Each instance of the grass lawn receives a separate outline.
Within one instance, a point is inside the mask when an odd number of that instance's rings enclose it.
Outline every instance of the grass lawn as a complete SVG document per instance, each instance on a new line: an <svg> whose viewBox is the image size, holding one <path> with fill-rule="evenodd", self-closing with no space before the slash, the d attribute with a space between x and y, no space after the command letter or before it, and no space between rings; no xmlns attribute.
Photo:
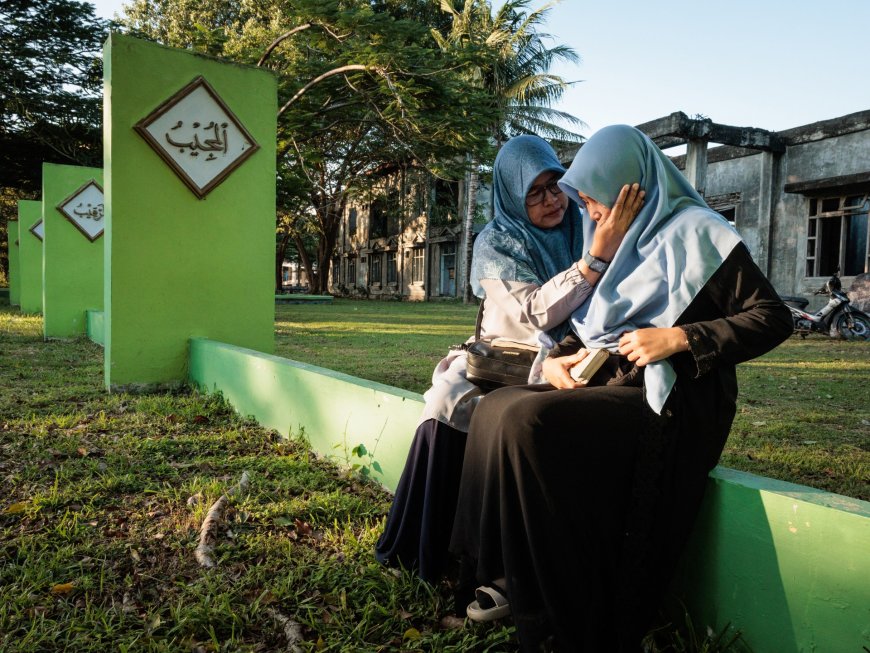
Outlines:
<svg viewBox="0 0 870 653"><path fill-rule="evenodd" d="M737 367L740 390L738 413L721 463L729 467L870 500L870 342L842 342L816 335L803 340L795 335L771 353ZM408 303L337 300L331 305L279 305L276 318L276 354L422 393L429 386L433 367L451 345L461 343L473 332L477 308L453 303Z"/></svg>
<svg viewBox="0 0 870 653"><path fill-rule="evenodd" d="M304 651L515 651L510 628L456 623L447 587L432 588L408 574L395 574L376 563L371 553L390 500L386 493L313 456L302 443L280 439L273 433L241 419L217 399L186 392L147 395L107 394L102 389L102 349L87 341L42 342L42 321L0 305L0 651L288 651L283 619L288 617L302 625ZM743 397L725 461L728 465L867 498L870 344L794 339L773 353L740 369ZM333 305L279 305L276 326L278 354L417 391L425 390L434 363L450 345L463 341L473 328L476 309L454 304L421 304L337 301ZM210 505L238 481L243 471L251 473L250 491L232 501L215 547L216 568L204 569L193 559L200 526Z"/></svg>
<svg viewBox="0 0 870 653"><path fill-rule="evenodd" d="M102 387L102 349L88 341L42 342L42 321L0 306L0 648L4 653L42 651L184 651L188 652L288 650L282 618L287 617L302 625L305 651L512 650L510 629L500 626L467 626L448 620L452 600L446 587L432 588L409 574L395 574L375 562L372 551L390 500L385 491L351 477L312 455L300 443L283 441L273 433L242 420L217 399L189 393L144 395L106 394ZM210 505L238 481L245 469L251 476L250 491L230 505L215 551L217 568L202 569L194 559L199 529Z"/></svg>

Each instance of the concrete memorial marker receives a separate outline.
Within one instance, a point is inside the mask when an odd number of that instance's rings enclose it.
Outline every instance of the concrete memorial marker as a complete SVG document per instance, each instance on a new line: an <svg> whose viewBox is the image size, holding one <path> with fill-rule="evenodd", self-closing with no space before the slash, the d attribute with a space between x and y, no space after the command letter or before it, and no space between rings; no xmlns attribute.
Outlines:
<svg viewBox="0 0 870 653"><path fill-rule="evenodd" d="M147 117L136 125L136 129L199 198L204 197L260 147L207 81L200 76L179 91Z"/></svg>
<svg viewBox="0 0 870 653"><path fill-rule="evenodd" d="M149 389L186 382L189 338L197 336L271 353L274 345L274 293L275 168L277 83L269 71L231 64L112 33L104 48L105 92L104 96L105 286L104 315L105 379L108 389Z"/></svg>
<svg viewBox="0 0 870 653"><path fill-rule="evenodd" d="M21 312L41 315L43 306L42 287L42 262L43 238L41 212L43 204L39 201L19 200L18 205L19 241L19 278L20 286L19 295ZM35 226L37 234L33 232Z"/></svg>
<svg viewBox="0 0 870 653"><path fill-rule="evenodd" d="M20 265L19 261L20 255L20 250L19 221L15 218L11 218L7 224L8 253L9 267L9 301L12 306L20 306Z"/></svg>
<svg viewBox="0 0 870 653"><path fill-rule="evenodd" d="M101 236L104 230L104 200L102 188L94 180L90 180L58 206L58 210L86 237L92 242Z"/></svg>
<svg viewBox="0 0 870 653"><path fill-rule="evenodd" d="M104 229L104 206L102 186L102 170L98 168L51 164L45 163L42 170L43 217L47 236L44 246L43 293L44 333L46 338L67 338L85 335L87 325L86 310L103 310L104 250L102 236Z"/></svg>

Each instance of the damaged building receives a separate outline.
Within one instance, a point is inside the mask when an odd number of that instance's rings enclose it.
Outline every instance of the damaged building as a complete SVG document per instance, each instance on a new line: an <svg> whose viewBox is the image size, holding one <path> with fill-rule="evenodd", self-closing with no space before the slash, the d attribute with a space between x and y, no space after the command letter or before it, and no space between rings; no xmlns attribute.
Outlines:
<svg viewBox="0 0 870 653"><path fill-rule="evenodd" d="M676 146L685 146L685 153L672 158L710 205L735 225L758 264L781 294L810 296L838 268L847 289L856 276L870 272L870 236L867 225L870 208L870 110L777 132L719 124L707 118L690 118L681 111L637 126L666 152ZM465 210L467 183L435 180L420 173L408 174L390 176L378 194L352 202L346 211L331 276L334 293L372 297L426 300L462 296L462 222ZM488 191L481 187L479 215L487 215ZM559 152L567 165L577 151Z"/></svg>
<svg viewBox="0 0 870 653"><path fill-rule="evenodd" d="M710 206L734 224L757 262L781 294L810 296L838 269L846 289L857 275L867 273L870 259L870 237L868 233L868 212L870 208L870 110L777 132L718 124L709 119L693 119L680 112L637 126L664 149L685 143L686 153L673 159Z"/></svg>

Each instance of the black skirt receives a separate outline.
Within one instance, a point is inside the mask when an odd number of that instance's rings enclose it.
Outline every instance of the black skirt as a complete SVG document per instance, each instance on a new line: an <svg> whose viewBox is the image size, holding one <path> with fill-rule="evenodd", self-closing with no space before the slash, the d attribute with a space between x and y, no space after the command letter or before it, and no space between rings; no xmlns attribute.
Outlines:
<svg viewBox="0 0 870 653"><path fill-rule="evenodd" d="M376 545L376 558L384 564L414 569L422 579L432 583L437 582L445 572L448 558L448 547L453 524L466 442L466 434L433 419L422 422L416 432L394 498L383 533Z"/></svg>
<svg viewBox="0 0 870 653"><path fill-rule="evenodd" d="M612 386L553 391L552 386L523 386L496 390L481 401L472 418L451 545L453 553L477 559L477 578L482 584L504 576L522 651L537 651L542 641L554 635L560 651L615 651L621 647L616 643L625 621L619 610L619 571L632 501L636 462L648 419L641 388Z"/></svg>

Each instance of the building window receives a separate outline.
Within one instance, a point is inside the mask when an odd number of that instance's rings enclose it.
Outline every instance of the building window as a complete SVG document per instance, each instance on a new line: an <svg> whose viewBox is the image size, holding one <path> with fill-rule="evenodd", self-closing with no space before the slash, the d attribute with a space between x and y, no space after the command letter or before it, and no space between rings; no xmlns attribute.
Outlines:
<svg viewBox="0 0 870 653"><path fill-rule="evenodd" d="M373 201L370 206L369 237L371 239L382 238L388 235L387 201L383 198L378 198Z"/></svg>
<svg viewBox="0 0 870 653"><path fill-rule="evenodd" d="M393 284L397 283L397 254L394 250L386 253L386 281L389 285L391 283Z"/></svg>
<svg viewBox="0 0 870 653"><path fill-rule="evenodd" d="M716 209L719 214L726 219L731 226L736 228L736 207L728 207L724 208Z"/></svg>
<svg viewBox="0 0 870 653"><path fill-rule="evenodd" d="M369 270L370 274L369 281L370 284L380 284L382 281L382 265L381 267L382 258L382 254L372 254L369 259Z"/></svg>
<svg viewBox="0 0 870 653"><path fill-rule="evenodd" d="M348 236L352 237L356 235L357 227L357 208L350 208L348 216Z"/></svg>
<svg viewBox="0 0 870 653"><path fill-rule="evenodd" d="M851 276L870 271L867 260L870 255L870 238L868 238L868 212L870 212L870 198L866 194L835 197L813 198L809 199L809 219L807 231L806 277L820 277L832 275L839 270L842 275Z"/></svg>
<svg viewBox="0 0 870 653"><path fill-rule="evenodd" d="M355 258L348 258L347 263L347 275L346 282L348 286L356 285L356 262Z"/></svg>
<svg viewBox="0 0 870 653"><path fill-rule="evenodd" d="M440 294L443 296L454 296L456 293L456 247L455 243L445 243L441 244L440 271Z"/></svg>
<svg viewBox="0 0 870 653"><path fill-rule="evenodd" d="M423 283L424 277L424 247L420 247L412 249L411 279L412 283Z"/></svg>
<svg viewBox="0 0 870 653"><path fill-rule="evenodd" d="M337 285L340 281L340 258L336 257L332 259L332 281L333 285Z"/></svg>

